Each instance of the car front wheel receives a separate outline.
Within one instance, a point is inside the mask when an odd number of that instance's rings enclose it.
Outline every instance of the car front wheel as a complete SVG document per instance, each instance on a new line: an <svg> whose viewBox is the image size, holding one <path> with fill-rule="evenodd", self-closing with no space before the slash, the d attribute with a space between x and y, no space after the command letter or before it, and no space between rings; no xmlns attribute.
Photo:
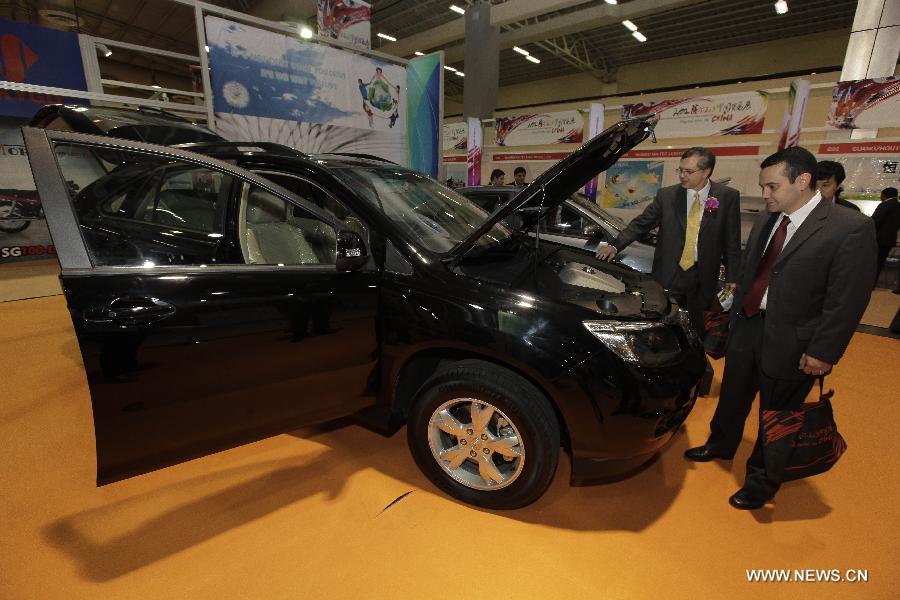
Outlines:
<svg viewBox="0 0 900 600"><path fill-rule="evenodd" d="M503 368L479 360L464 360L435 373L421 388L408 420L408 442L417 464L433 483L452 496L471 504L492 509L514 509L533 503L546 491L556 471L559 456L560 434L556 416L547 399L530 382Z"/></svg>

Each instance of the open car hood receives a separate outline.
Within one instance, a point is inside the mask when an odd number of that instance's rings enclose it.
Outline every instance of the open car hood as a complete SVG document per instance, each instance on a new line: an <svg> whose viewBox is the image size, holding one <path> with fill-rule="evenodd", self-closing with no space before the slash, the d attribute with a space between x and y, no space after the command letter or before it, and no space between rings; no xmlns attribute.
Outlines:
<svg viewBox="0 0 900 600"><path fill-rule="evenodd" d="M534 217L538 218L553 208L561 204L591 179L611 166L625 153L653 134L653 129L659 119L656 114L622 121L610 127L539 176L450 251L449 255L455 258L461 258L475 245L479 238L489 232L495 225L523 208L536 208Z"/></svg>

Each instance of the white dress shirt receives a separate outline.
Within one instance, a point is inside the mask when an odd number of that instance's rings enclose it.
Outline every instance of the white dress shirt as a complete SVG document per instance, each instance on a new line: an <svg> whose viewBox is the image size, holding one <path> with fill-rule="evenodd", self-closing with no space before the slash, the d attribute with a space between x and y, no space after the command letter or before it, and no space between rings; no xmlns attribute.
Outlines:
<svg viewBox="0 0 900 600"><path fill-rule="evenodd" d="M822 199L821 193L817 191L816 193L808 202L788 216L790 221L787 227L786 236L782 250L787 247L790 240L815 207L817 206ZM775 225L772 229L767 240L766 247L767 247L785 216L783 212L776 221ZM761 310L766 310L767 304L768 287L763 296L760 306Z"/></svg>
<svg viewBox="0 0 900 600"><path fill-rule="evenodd" d="M701 221L702 223L703 209L705 203L708 198L711 186L710 180L708 180L705 186L699 190L687 189L686 218L685 224L687 223L695 197L695 193L699 191L700 196L699 201L701 204ZM697 241L695 238L694 253L694 261L697 262L698 258L698 248ZM698 228L697 234L699 238L699 226Z"/></svg>

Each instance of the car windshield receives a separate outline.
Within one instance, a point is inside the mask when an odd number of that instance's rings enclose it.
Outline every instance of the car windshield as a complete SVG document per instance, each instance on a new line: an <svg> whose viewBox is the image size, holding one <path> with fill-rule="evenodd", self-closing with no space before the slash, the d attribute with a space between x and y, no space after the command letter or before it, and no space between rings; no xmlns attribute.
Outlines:
<svg viewBox="0 0 900 600"><path fill-rule="evenodd" d="M600 208L596 203L589 200L583 194L575 193L569 199L584 210L600 218L616 230L621 231L626 228L626 223L620 218Z"/></svg>
<svg viewBox="0 0 900 600"><path fill-rule="evenodd" d="M488 218L488 214L470 200L423 174L398 167L385 168L354 165L350 167L333 168L333 173L366 200L381 211L418 245L429 251L440 254L446 253L468 237ZM501 243L512 235L511 230L498 223L477 241L476 247L487 248Z"/></svg>

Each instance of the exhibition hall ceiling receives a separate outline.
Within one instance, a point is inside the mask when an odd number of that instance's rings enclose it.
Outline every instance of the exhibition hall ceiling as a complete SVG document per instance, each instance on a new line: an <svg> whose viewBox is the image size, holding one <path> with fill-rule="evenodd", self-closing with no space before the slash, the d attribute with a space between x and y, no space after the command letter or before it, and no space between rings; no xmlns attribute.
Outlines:
<svg viewBox="0 0 900 600"><path fill-rule="evenodd" d="M773 0L618 0L617 7L601 0L494 0L494 17L504 15L500 25L500 86L518 84L587 71L601 80L614 81L617 68L631 64L682 56L688 61L698 53L834 30L851 28L857 0L788 0L789 12L783 15L776 14ZM78 29L83 33L182 53L197 54L193 7L170 0L14 0L0 4L0 17L47 25L40 15L48 9L77 16ZM473 3L462 0L373 0L372 33L373 48L411 58L414 51L445 50L449 64L463 71L464 16L449 9L452 3L464 9ZM315 0L211 0L212 4L268 19L315 22ZM184 77L188 76L185 63L117 49L107 60ZM621 22L629 18L647 39L641 43ZM464 78L451 77L447 92L460 92ZM534 64L512 49L515 44L541 61ZM398 39L389 43L375 36L382 32Z"/></svg>

